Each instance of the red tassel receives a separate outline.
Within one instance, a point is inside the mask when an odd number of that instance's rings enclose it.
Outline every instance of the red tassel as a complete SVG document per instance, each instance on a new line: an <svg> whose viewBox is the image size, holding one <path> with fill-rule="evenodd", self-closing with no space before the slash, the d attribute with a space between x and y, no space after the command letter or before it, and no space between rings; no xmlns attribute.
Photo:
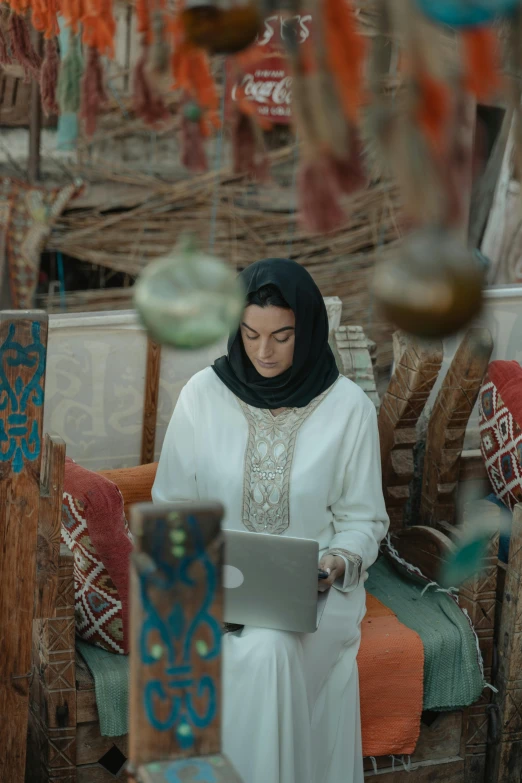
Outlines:
<svg viewBox="0 0 522 783"><path fill-rule="evenodd" d="M462 38L466 70L465 79L465 88L479 100L485 100L495 95L501 87L501 72L498 60L496 32L492 29L486 28L475 28L462 31Z"/></svg>
<svg viewBox="0 0 522 783"><path fill-rule="evenodd" d="M440 152L446 143L448 124L451 113L451 93L446 85L424 72L417 76L420 94L417 112L417 121L423 133L434 150Z"/></svg>
<svg viewBox="0 0 522 783"><path fill-rule="evenodd" d="M340 204L341 193L334 167L330 159L324 156L319 156L314 160L310 160L304 163L298 175L298 191L300 204L299 209L300 221L304 229L314 233L326 233L334 231L340 228L345 224L346 218Z"/></svg>
<svg viewBox="0 0 522 783"><path fill-rule="evenodd" d="M45 41L45 54L40 73L40 85L42 106L46 116L59 114L59 108L57 103L56 92L60 63L55 37Z"/></svg>
<svg viewBox="0 0 522 783"><path fill-rule="evenodd" d="M9 52L9 48L4 31L0 26L0 65L7 65L12 64L12 59Z"/></svg>
<svg viewBox="0 0 522 783"><path fill-rule="evenodd" d="M169 120L169 113L162 98L154 93L148 80L145 71L147 60L148 47L144 46L142 54L136 65L134 73L133 92L133 104L135 113L139 117L147 124L151 126L155 126L159 123Z"/></svg>
<svg viewBox="0 0 522 783"><path fill-rule="evenodd" d="M368 178L363 163L363 148L358 135L352 133L351 147L349 156L346 160L341 160L337 158L332 158L332 164L336 177L338 185L342 193L346 195L352 194L366 187L368 183Z"/></svg>
<svg viewBox="0 0 522 783"><path fill-rule="evenodd" d="M85 131L88 136L92 136L96 129L98 116L102 107L107 101L107 97L104 86L104 79L100 56L96 48L89 47L87 62L81 84L81 98L80 115L85 124Z"/></svg>
<svg viewBox="0 0 522 783"><path fill-rule="evenodd" d="M262 149L256 137L256 130L253 124L256 120L239 110L235 118L232 129L233 167L234 173L249 175L261 182L266 181L269 176L270 170L269 162L264 149Z"/></svg>
<svg viewBox="0 0 522 783"><path fill-rule="evenodd" d="M24 69L27 81L31 76L38 79L41 65L41 58L35 50L32 44L28 26L24 18L12 13L10 18L9 27L12 54L15 61L17 61Z"/></svg>
<svg viewBox="0 0 522 783"><path fill-rule="evenodd" d="M181 161L183 165L188 170L195 173L200 173L208 170L208 165L204 142L204 136L202 130L202 120L194 121L183 115L181 121L180 136L181 134Z"/></svg>

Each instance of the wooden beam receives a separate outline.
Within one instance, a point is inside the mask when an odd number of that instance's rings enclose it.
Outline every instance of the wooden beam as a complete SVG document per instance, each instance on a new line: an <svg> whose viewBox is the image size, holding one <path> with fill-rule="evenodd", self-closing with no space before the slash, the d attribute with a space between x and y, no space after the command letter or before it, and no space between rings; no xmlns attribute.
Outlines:
<svg viewBox="0 0 522 783"><path fill-rule="evenodd" d="M441 522L451 526L455 521L456 490L458 483L461 457L467 424L477 398L489 361L493 346L491 335L486 328L471 328L465 335L454 357L439 391L429 420L426 444L420 514L420 524L437 527ZM443 532L447 532L447 527L442 526Z"/></svg>
<svg viewBox="0 0 522 783"><path fill-rule="evenodd" d="M42 116L40 89L39 81L33 78L31 84L31 93L29 123L29 147L28 170L28 178L30 182L34 183L40 180L41 148L41 138ZM43 40L42 35L33 29L32 34L33 44L37 53L41 55L43 48Z"/></svg>
<svg viewBox="0 0 522 783"><path fill-rule="evenodd" d="M161 346L148 338L146 365L143 419L141 453L141 464L146 464L154 462L155 452L155 444L159 391L161 364Z"/></svg>
<svg viewBox="0 0 522 783"><path fill-rule="evenodd" d="M44 387L48 324L47 314L36 311L2 311L0 315L0 595L0 735L2 739L2 751L0 755L0 780L21 783L24 777L31 668L31 643L36 581L36 557L39 513Z"/></svg>
<svg viewBox="0 0 522 783"><path fill-rule="evenodd" d="M224 509L216 504L185 504L179 506L143 504L131 509L132 530L135 538L135 549L131 561L130 712L129 761L134 771L143 765L190 757L220 754L220 648L223 600L221 578L222 541L219 528ZM199 716L195 725L195 710Z"/></svg>
<svg viewBox="0 0 522 783"><path fill-rule="evenodd" d="M442 345L440 341L428 342L420 341L398 332L393 337L396 366L393 376L382 401L378 419L384 494L388 513L390 517L390 529L393 531L402 529L405 507L410 491L409 485L414 475L413 449L417 441L416 425L438 376L443 357Z"/></svg>

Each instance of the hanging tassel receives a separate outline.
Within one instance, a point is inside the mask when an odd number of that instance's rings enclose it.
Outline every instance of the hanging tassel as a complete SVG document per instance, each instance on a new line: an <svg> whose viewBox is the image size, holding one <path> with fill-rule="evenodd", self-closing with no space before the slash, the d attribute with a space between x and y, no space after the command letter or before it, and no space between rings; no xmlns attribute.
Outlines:
<svg viewBox="0 0 522 783"><path fill-rule="evenodd" d="M92 47L89 49L86 67L81 83L81 98L80 115L85 124L85 131L88 137L93 135L96 129L98 116L102 107L107 101L107 97L105 92L103 71L100 56L98 50Z"/></svg>
<svg viewBox="0 0 522 783"><path fill-rule="evenodd" d="M346 117L355 125L358 120L358 116L363 97L364 64L366 52L366 44L364 39L357 28L355 15L347 0L324 0L324 12L325 42L330 69L333 74Z"/></svg>
<svg viewBox="0 0 522 783"><path fill-rule="evenodd" d="M198 105L191 102L186 98L182 107L182 114L180 130L181 158L182 165L188 170L194 173L201 173L208 170L208 165L204 142L204 133L202 119L202 113Z"/></svg>
<svg viewBox="0 0 522 783"><path fill-rule="evenodd" d="M261 130L253 117L243 111L239 110L236 114L232 128L233 166L234 173L248 175L260 182L266 182L270 170Z"/></svg>
<svg viewBox="0 0 522 783"><path fill-rule="evenodd" d="M56 95L58 78L60 62L55 38L51 38L46 41L45 46L45 54L40 73L40 86L42 106L46 116L55 115L59 113L59 107L57 103Z"/></svg>
<svg viewBox="0 0 522 783"><path fill-rule="evenodd" d="M313 233L327 233L337 230L342 227L346 219L340 204L341 193L335 171L330 159L324 155L319 155L316 159L304 162L298 175L297 189L299 201L299 218L304 229Z"/></svg>
<svg viewBox="0 0 522 783"><path fill-rule="evenodd" d="M462 31L462 40L464 52L465 68L465 88L479 100L487 100L496 94L502 85L500 65L498 61L496 32L492 29L486 28L475 28Z"/></svg>
<svg viewBox="0 0 522 783"><path fill-rule="evenodd" d="M9 65L13 62L10 54L8 42L3 28L4 27L0 26L0 65Z"/></svg>
<svg viewBox="0 0 522 783"><path fill-rule="evenodd" d="M440 152L446 143L449 119L451 115L451 93L447 86L433 77L424 70L416 74L418 98L416 112L416 121L434 151Z"/></svg>
<svg viewBox="0 0 522 783"><path fill-rule="evenodd" d="M142 54L135 67L133 85L133 106L136 116L140 117L146 124L155 127L158 123L169 120L169 113L162 98L154 93L148 80L146 74L146 67L148 47L144 44Z"/></svg>
<svg viewBox="0 0 522 783"><path fill-rule="evenodd" d="M332 158L333 169L341 192L346 195L350 195L366 187L368 183L368 177L364 165L363 147L359 137L356 133L352 131L349 157L342 159L335 157Z"/></svg>
<svg viewBox="0 0 522 783"><path fill-rule="evenodd" d="M66 56L62 59L58 80L58 85L57 94L59 107L62 114L69 113L77 114L80 108L81 99L80 85L83 69L83 63L80 48L80 40L78 35L75 35L70 38L68 50Z"/></svg>
<svg viewBox="0 0 522 783"><path fill-rule="evenodd" d="M32 44L28 26L26 20L22 17L12 12L10 19L9 29L11 48L13 59L19 63L24 69L27 81L31 77L38 79L41 65L41 58L35 50Z"/></svg>

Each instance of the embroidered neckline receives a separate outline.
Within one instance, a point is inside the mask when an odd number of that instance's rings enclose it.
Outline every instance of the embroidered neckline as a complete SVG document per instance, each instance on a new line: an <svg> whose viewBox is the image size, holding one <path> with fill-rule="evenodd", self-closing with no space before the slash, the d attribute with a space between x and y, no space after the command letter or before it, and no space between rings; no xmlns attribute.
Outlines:
<svg viewBox="0 0 522 783"><path fill-rule="evenodd" d="M289 408L283 411L277 416L273 416L269 409L256 408L238 400L249 427L249 432L245 456L242 519L243 524L249 531L281 535L290 525L290 477L298 431L307 418L312 414L336 384L329 388L303 408Z"/></svg>

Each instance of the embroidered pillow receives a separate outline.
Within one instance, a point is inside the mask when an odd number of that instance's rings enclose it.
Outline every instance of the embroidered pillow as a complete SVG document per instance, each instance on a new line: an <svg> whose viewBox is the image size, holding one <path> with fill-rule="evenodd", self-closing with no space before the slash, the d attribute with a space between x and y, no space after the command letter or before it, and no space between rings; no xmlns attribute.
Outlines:
<svg viewBox="0 0 522 783"><path fill-rule="evenodd" d="M78 465L68 458L66 462L62 514L62 540L74 553L74 570L76 617L76 632L83 640L114 653L127 654L129 645L128 631L129 562L132 545L131 535L125 518L123 499L117 486L107 479Z"/></svg>
<svg viewBox="0 0 522 783"><path fill-rule="evenodd" d="M480 393L479 402L481 449L488 475L495 495L511 510L517 503L522 502L522 367L515 361L494 361L489 365L487 374Z"/></svg>

